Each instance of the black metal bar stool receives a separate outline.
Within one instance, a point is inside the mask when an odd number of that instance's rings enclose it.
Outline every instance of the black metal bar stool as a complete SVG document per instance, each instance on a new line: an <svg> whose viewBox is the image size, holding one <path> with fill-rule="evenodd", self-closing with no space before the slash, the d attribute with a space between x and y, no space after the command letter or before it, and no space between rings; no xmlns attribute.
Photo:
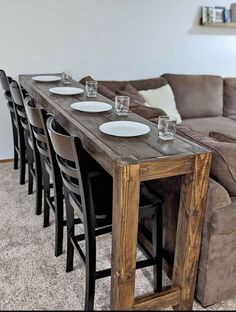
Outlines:
<svg viewBox="0 0 236 312"><path fill-rule="evenodd" d="M101 167L90 156L83 148L79 138L70 136L56 121L54 117L49 117L47 121L47 126L53 147L57 156L57 160L61 171L64 189L67 219L67 261L66 272L73 270L73 265L74 249L76 249L86 266L86 283L85 310L93 310L95 290L95 280L101 278L111 275L111 269L102 270L96 271L96 236L111 232L112 216L112 177ZM159 195L150 190L146 185L142 183L140 195L140 219L149 216L153 216L155 220L153 243L154 247L155 255L145 260L137 262L136 267L137 269L155 265L154 291L161 291L162 287L162 201ZM79 217L84 227L84 234L75 235L75 214ZM85 254L78 243L85 240ZM157 231L161 236L157 239ZM157 230L157 225L161 228Z"/></svg>
<svg viewBox="0 0 236 312"><path fill-rule="evenodd" d="M36 189L36 213L37 215L41 214L42 206L42 174L40 156L35 143L34 137L31 131L25 110L24 104L23 100L26 95L26 91L20 87L16 81L12 81L10 84L10 89L12 97L16 110L17 119L21 124L24 130L25 141L27 161L28 167L28 194L33 194L33 184L35 179Z"/></svg>
<svg viewBox="0 0 236 312"><path fill-rule="evenodd" d="M7 101L8 108L10 113L12 128L13 138L14 158L14 169L18 169L19 152L18 135L17 125L14 108L10 91L9 84L12 80L12 78L6 76L5 71L0 69L0 82L3 89L5 98ZM23 182L23 179L20 181Z"/></svg>
<svg viewBox="0 0 236 312"><path fill-rule="evenodd" d="M64 216L63 211L63 197L62 182L59 168L56 160L54 151L51 144L46 126L47 112L43 108L37 107L32 97L28 95L24 100L25 108L27 116L34 138L36 147L40 154L43 182L44 204L44 227L49 226L50 212L51 208L55 213L55 256L58 256L62 254L63 240L63 228L66 224L65 220L63 220ZM53 189L53 194L50 193ZM52 180L52 183L49 181Z"/></svg>

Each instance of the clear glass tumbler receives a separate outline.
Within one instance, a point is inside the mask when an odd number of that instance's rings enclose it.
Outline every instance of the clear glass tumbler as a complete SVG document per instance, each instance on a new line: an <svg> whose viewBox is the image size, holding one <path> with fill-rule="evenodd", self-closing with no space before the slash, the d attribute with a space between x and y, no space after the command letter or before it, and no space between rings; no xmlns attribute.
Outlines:
<svg viewBox="0 0 236 312"><path fill-rule="evenodd" d="M97 95L97 85L98 85L97 81L86 81L86 89L87 97L96 97Z"/></svg>
<svg viewBox="0 0 236 312"><path fill-rule="evenodd" d="M72 84L72 73L70 71L66 70L64 72L63 70L62 76L62 80L63 84L68 85Z"/></svg>
<svg viewBox="0 0 236 312"><path fill-rule="evenodd" d="M160 139L165 140L173 140L175 136L176 131L177 121L176 117L170 116L159 116L158 125L158 131L159 129L158 135Z"/></svg>
<svg viewBox="0 0 236 312"><path fill-rule="evenodd" d="M122 116L128 115L130 101L130 97L126 96L116 96L115 99L115 110L117 115Z"/></svg>

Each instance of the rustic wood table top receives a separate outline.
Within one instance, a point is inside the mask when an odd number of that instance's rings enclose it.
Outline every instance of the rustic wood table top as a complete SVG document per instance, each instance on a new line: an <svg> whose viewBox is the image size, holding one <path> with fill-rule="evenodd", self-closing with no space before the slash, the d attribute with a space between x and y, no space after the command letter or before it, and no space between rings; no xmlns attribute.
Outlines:
<svg viewBox="0 0 236 312"><path fill-rule="evenodd" d="M114 103L100 94L95 98L87 98L86 94L69 96L52 94L49 89L53 87L65 86L60 82L37 82L32 80L32 75L19 75L19 83L33 96L35 100L49 112L55 115L58 122L72 135L76 135L81 139L83 146L91 156L99 162L113 177L113 213L112 236L112 264L111 287L111 309L145 309L158 309L171 306L178 310L188 310L192 308L196 278L197 263L199 256L204 207L208 185L208 181L211 159L211 153L205 148L193 142L178 135L172 142L165 142L159 139L157 125L135 114L130 112L127 117L119 117L115 115ZM176 242L176 247L171 288L162 292L148 297L134 298L136 255L138 226L139 196L140 181L144 181L173 176L184 175L182 182L180 206ZM150 127L150 133L137 137L117 137L104 134L99 130L99 126L105 122L119 120L126 120L140 122ZM74 102L95 100L109 103L113 107L111 111L100 113L91 113L76 111L69 106ZM80 83L73 81L71 86L86 89Z"/></svg>

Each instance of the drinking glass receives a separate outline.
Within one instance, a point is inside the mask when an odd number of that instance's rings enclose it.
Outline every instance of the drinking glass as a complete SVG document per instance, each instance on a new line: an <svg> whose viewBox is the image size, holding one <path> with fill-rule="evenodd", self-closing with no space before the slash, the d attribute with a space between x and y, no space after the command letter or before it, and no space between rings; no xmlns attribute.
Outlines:
<svg viewBox="0 0 236 312"><path fill-rule="evenodd" d="M170 116L159 116L158 123L158 128L159 132L158 135L160 139L165 140L173 140L175 136L176 131L177 121L176 117Z"/></svg>
<svg viewBox="0 0 236 312"><path fill-rule="evenodd" d="M86 81L86 89L87 97L96 97L97 95L97 83L98 85L97 81Z"/></svg>
<svg viewBox="0 0 236 312"><path fill-rule="evenodd" d="M124 116L128 115L130 99L130 97L126 96L116 96L115 99L115 108L116 114L120 116Z"/></svg>
<svg viewBox="0 0 236 312"><path fill-rule="evenodd" d="M63 70L62 76L62 80L63 84L68 85L72 83L72 73L70 71L66 70L64 72Z"/></svg>

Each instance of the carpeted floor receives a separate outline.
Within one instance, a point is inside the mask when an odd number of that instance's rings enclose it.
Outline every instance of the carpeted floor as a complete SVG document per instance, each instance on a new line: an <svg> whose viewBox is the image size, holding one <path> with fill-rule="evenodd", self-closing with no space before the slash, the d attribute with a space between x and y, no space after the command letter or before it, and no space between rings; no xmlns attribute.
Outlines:
<svg viewBox="0 0 236 312"><path fill-rule="evenodd" d="M65 272L65 245L63 255L56 258L54 255L54 231L53 214L51 225L47 228L42 228L42 216L35 216L35 200L34 195L27 195L27 183L21 187L19 184L19 172L12 169L12 163L8 164L0 164L0 276L0 310L83 310L84 286L84 269L77 255L75 262L75 270L69 273ZM109 310L110 277L96 281L96 288L95 309L100 310ZM110 259L110 249L111 237L109 234L104 237L99 237L98 248L98 268L109 267ZM146 293L152 292L151 281L152 277L152 273L151 269L138 270L136 286L136 294L139 295ZM233 310L236 308L236 298L214 305L205 310ZM197 302L194 302L194 310L204 310ZM163 284L169 284L168 280L165 276ZM143 257L139 251L138 258Z"/></svg>

